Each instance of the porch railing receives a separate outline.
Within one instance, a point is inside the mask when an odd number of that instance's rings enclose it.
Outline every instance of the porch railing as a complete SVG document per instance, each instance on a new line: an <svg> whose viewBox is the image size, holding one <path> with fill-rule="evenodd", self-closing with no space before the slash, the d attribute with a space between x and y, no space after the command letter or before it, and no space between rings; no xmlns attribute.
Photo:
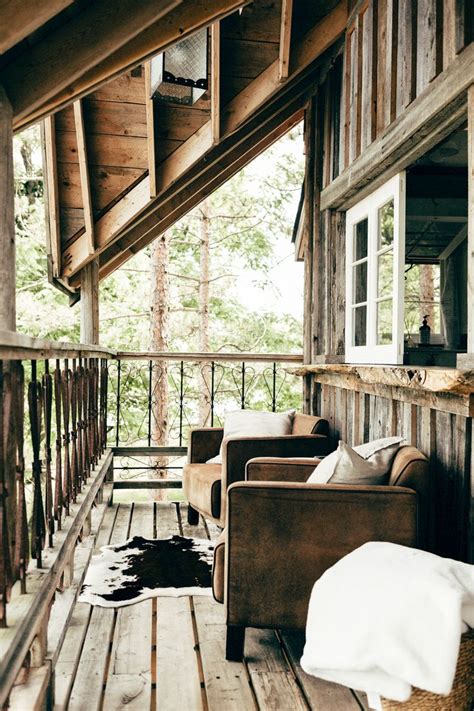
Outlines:
<svg viewBox="0 0 474 711"><path fill-rule="evenodd" d="M30 679L42 700L51 683L51 670L56 660L92 550L93 532L98 530L114 488L166 487L182 485L180 480L135 480L137 470L176 469L185 452L189 429L200 424L221 425L224 411L232 408L281 409L301 406L301 379L289 375L286 366L303 361L300 355L196 353L119 353L100 347L48 341L0 330L0 628L0 706L22 704L23 680ZM113 481L114 458L118 468L132 473L133 481ZM70 591L54 603L55 590ZM173 458L172 463L163 464L163 457Z"/></svg>
<svg viewBox="0 0 474 711"><path fill-rule="evenodd" d="M206 353L131 353L119 352L114 360L109 361L109 396L108 415L109 443L113 447L115 458L114 470L122 472L122 481L116 481L117 488L154 487L177 487L181 487L181 480L176 477L168 481L161 479L143 481L135 479L148 471L179 471L182 467L190 428L201 426L222 426L225 412L234 409L263 409L272 411L301 407L302 397L301 379L289 374L288 366L303 362L300 354Z"/></svg>
<svg viewBox="0 0 474 711"><path fill-rule="evenodd" d="M105 478L112 465L112 451L106 452L108 359L114 354L106 349L46 341L0 330L0 628L0 679L0 704L3 708L22 668L31 667L46 678L50 673L51 663L47 664L47 628L55 591L71 585L74 575L74 555L78 542L90 532L93 505L102 503ZM64 608L59 616L64 617Z"/></svg>

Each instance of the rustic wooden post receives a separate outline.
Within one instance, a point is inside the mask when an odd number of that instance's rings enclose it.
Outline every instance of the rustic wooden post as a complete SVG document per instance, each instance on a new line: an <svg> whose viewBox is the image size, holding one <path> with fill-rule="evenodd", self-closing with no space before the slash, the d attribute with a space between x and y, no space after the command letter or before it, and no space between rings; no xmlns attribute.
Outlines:
<svg viewBox="0 0 474 711"><path fill-rule="evenodd" d="M468 310L468 327L467 352L474 358L474 84L468 89L468 296L467 300Z"/></svg>
<svg viewBox="0 0 474 711"><path fill-rule="evenodd" d="M14 331L16 327L15 269L15 241L14 218L14 191L13 158L12 108L3 88L0 84L0 328Z"/></svg>
<svg viewBox="0 0 474 711"><path fill-rule="evenodd" d="M303 342L304 362L308 364L312 362L313 348L313 324L314 284L313 261L314 239L314 223L313 219L314 213L313 205L314 201L314 182L316 98L312 97L305 111L305 133L304 137L306 161L305 166L303 215L304 227L303 239L305 240L304 287L304 338ZM311 376L305 376L303 386L304 390L303 394L304 412L311 413Z"/></svg>
<svg viewBox="0 0 474 711"><path fill-rule="evenodd" d="M93 260L82 269L81 274L81 318L80 339L82 343L98 345L99 341L99 283L98 260Z"/></svg>
<svg viewBox="0 0 474 711"><path fill-rule="evenodd" d="M0 328L12 331L16 331L15 255L14 194L13 151L12 109L8 97L0 84ZM15 486L16 472L14 427L13 420L6 412L7 403L11 393L12 374L15 366L10 362L3 365L3 380L5 417L0 434L4 439L0 451L3 452L4 482L6 498L5 507L7 518L6 524L10 537L10 543L14 544L16 512L16 491Z"/></svg>

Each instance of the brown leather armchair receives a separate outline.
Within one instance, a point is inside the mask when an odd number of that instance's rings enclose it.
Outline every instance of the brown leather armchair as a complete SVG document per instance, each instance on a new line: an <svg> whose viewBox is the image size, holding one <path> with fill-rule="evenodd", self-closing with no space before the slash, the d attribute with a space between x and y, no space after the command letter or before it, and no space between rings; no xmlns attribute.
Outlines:
<svg viewBox="0 0 474 711"><path fill-rule="evenodd" d="M223 528L225 524L227 487L232 483L244 480L246 463L252 458L268 456L285 457L314 457L327 454L331 449L331 442L328 437L328 422L322 418L298 413L294 416L292 433L284 436L270 437L247 437L223 439L223 428L204 428L191 430L188 451L188 462L183 469L183 492L189 503L188 512L188 523L197 525L200 513ZM218 454L222 443L222 464L207 464L206 461Z"/></svg>
<svg viewBox="0 0 474 711"><path fill-rule="evenodd" d="M315 467L314 460L259 459L250 461L247 466L247 481L231 485L228 491L228 526L216 543L213 576L213 590L215 598L226 605L227 623L226 659L238 660L242 659L245 627L294 628L304 629L309 599L313 584L326 570L344 556L366 542L376 540L423 548L429 547L428 515L431 510L431 487L429 462L423 454L412 446L403 446L395 456L388 485L381 486L316 485L304 483Z"/></svg>

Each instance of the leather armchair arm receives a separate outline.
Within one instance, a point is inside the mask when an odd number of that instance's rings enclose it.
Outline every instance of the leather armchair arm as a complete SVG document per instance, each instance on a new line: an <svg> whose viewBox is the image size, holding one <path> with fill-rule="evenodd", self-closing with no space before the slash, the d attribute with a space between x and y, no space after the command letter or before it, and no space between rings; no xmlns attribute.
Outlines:
<svg viewBox="0 0 474 711"><path fill-rule="evenodd" d="M293 458L261 457L250 460L247 464L246 469L246 481L270 481L277 482L282 481L302 483L306 481L321 460L314 458Z"/></svg>
<svg viewBox="0 0 474 711"><path fill-rule="evenodd" d="M224 439L222 449L222 476L223 496L225 496L226 488L231 484L245 479L245 468L249 460L258 457L314 457L327 454L331 445L329 439L323 435L306 435L300 436L287 435L274 437L245 437Z"/></svg>
<svg viewBox="0 0 474 711"><path fill-rule="evenodd" d="M243 482L232 485L228 491L228 511L226 545L226 598L228 624L240 626L267 626L304 628L310 594L314 583L327 569L348 553L368 541L387 541L409 546L417 546L417 493L405 487L377 486L369 487L357 486Z"/></svg>
<svg viewBox="0 0 474 711"><path fill-rule="evenodd" d="M190 435L188 449L188 463L204 463L209 459L215 456L219 453L220 448L223 438L223 428L199 428L190 430Z"/></svg>

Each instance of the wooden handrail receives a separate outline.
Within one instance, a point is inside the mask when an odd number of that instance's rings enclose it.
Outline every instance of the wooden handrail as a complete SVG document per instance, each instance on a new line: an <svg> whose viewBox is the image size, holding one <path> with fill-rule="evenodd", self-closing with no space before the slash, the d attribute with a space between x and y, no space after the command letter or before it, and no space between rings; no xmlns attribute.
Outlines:
<svg viewBox="0 0 474 711"><path fill-rule="evenodd" d="M32 360L73 358L77 357L125 360L186 361L243 362L270 362L303 363L303 353L277 354L273 353L225 352L141 352L115 351L112 349L96 345L57 341L32 337L24 334L6 330L0 330L0 360L16 360L27 359Z"/></svg>
<svg viewBox="0 0 474 711"><path fill-rule="evenodd" d="M28 359L32 360L73 358L77 357L110 359L115 355L115 351L101 346L50 340L32 337L21 333L5 330L0 330L0 359L7 360L15 360Z"/></svg>
<svg viewBox="0 0 474 711"><path fill-rule="evenodd" d="M16 617L14 626L0 632L0 707L3 708L13 685L35 638L41 633L42 626L47 625L52 598L66 567L70 564L78 539L106 477L112 466L112 452L109 448L103 456L94 478L80 497L73 517L66 521L61 532L61 543L46 553L41 574L36 576L37 581L34 591L27 596L18 596L18 605L19 611Z"/></svg>
<svg viewBox="0 0 474 711"><path fill-rule="evenodd" d="M239 352L233 353L213 352L132 352L118 351L114 356L115 359L122 360L192 361L196 361L219 362L223 361L246 362L292 362L303 363L303 354L278 354L270 353L266 354L258 353Z"/></svg>

